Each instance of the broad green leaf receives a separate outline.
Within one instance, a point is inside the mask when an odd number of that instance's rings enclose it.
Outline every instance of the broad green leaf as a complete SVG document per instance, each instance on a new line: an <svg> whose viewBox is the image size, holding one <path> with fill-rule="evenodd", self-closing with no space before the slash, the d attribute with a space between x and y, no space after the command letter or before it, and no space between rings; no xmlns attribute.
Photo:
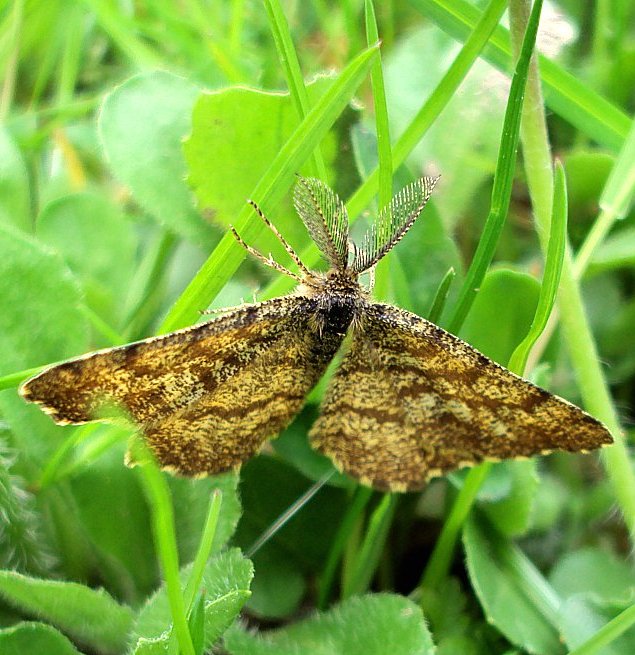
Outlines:
<svg viewBox="0 0 635 655"><path fill-rule="evenodd" d="M255 564L255 575L251 587L252 595L247 603L247 609L256 616L268 619L281 619L294 614L297 610L306 592L306 580L293 561L288 558L282 549L274 549L270 548L257 553L254 560Z"/></svg>
<svg viewBox="0 0 635 655"><path fill-rule="evenodd" d="M313 655L401 655L434 655L435 648L421 611L413 602L401 596L386 594L377 594L351 598L327 612L317 614L310 618L285 628L271 631L258 635L233 626L224 639L225 647L231 655L296 655L301 652Z"/></svg>
<svg viewBox="0 0 635 655"><path fill-rule="evenodd" d="M205 591L206 648L210 648L219 636L233 622L249 595L249 587L253 572L251 562L243 557L238 549L232 549L213 558L209 561L203 576L202 587ZM133 638L135 642L140 638L153 639L159 637L170 628L172 621L165 586L163 586L150 597L139 613L133 631ZM181 569L181 578L183 582L188 579L190 566Z"/></svg>
<svg viewBox="0 0 635 655"><path fill-rule="evenodd" d="M614 157L603 151L578 149L567 155L563 162L567 181L567 191L569 210L569 235L575 245L579 242L583 232L587 232L590 222L596 218L600 195L615 161Z"/></svg>
<svg viewBox="0 0 635 655"><path fill-rule="evenodd" d="M99 120L100 136L112 170L118 180L128 187L139 204L154 218L171 230L204 247L211 247L214 241L212 228L195 210L192 196L185 181L186 169L181 147L183 138L190 132L192 108L200 90L185 79L166 72L157 71L138 75L131 78L115 89L105 98Z"/></svg>
<svg viewBox="0 0 635 655"><path fill-rule="evenodd" d="M88 325L79 310L81 302L80 287L60 256L43 246L34 239L8 226L0 226L0 306L11 311L0 311L0 374L6 374L50 362L55 362L85 351L88 345ZM0 392L0 405L5 419L12 429L16 444L25 455L41 458L52 448L63 433L63 429L55 426L42 412L19 399L14 389Z"/></svg>
<svg viewBox="0 0 635 655"><path fill-rule="evenodd" d="M510 547L506 539L497 534L472 515L466 523L463 532L463 541L466 554L468 571L472 585L480 601L488 621L494 624L509 641L535 655L560 655L564 652L558 633L554 627L555 615L548 621L535 603L528 584L509 563L504 551Z"/></svg>
<svg viewBox="0 0 635 655"><path fill-rule="evenodd" d="M127 642L127 636L132 626L133 614L129 608L119 604L103 590L95 590L76 583L31 578L12 571L0 571L0 595L6 602L24 612L35 616L54 625L72 637L90 645L100 652L118 654Z"/></svg>
<svg viewBox="0 0 635 655"><path fill-rule="evenodd" d="M20 150L8 131L4 126L0 126L0 223L13 226L27 231L31 231L31 206L28 172Z"/></svg>
<svg viewBox="0 0 635 655"><path fill-rule="evenodd" d="M86 322L78 311L81 299L79 286L60 256L28 236L8 226L0 226L0 306L12 309L0 313L0 373L7 373L24 368L46 363L81 353L87 344Z"/></svg>
<svg viewBox="0 0 635 655"><path fill-rule="evenodd" d="M43 623L33 622L22 622L14 626L0 630L0 654L5 655L24 655L28 654L39 655L81 655L68 638L51 626Z"/></svg>
<svg viewBox="0 0 635 655"><path fill-rule="evenodd" d="M233 223L244 208L245 202L277 153L300 123L290 95L240 87L235 87L200 95L194 107L191 136L186 140L184 148L189 170L188 179L203 211L209 214L215 222L225 227ZM320 78L308 88L313 99L321 96L333 83L333 78ZM332 159L334 148L333 136L327 139ZM297 219L295 232L300 233L301 222Z"/></svg>
<svg viewBox="0 0 635 655"><path fill-rule="evenodd" d="M58 198L44 207L37 220L36 233L40 240L53 248L63 256L69 267L81 282L87 297L87 303L109 323L115 323L115 317L121 318L121 311L134 269L137 240L132 223L128 221L117 207L101 195L89 191Z"/></svg>
<svg viewBox="0 0 635 655"><path fill-rule="evenodd" d="M535 278L527 274L507 269L498 269L487 273L477 295L469 315L466 319L460 334L462 338L496 362L505 365L516 346L525 337L533 319L541 286Z"/></svg>
<svg viewBox="0 0 635 655"><path fill-rule="evenodd" d="M501 533L510 536L521 535L526 531L530 523L534 504L534 497L540 481L536 469L536 460L518 461L502 462L494 466L479 495L482 508L492 522ZM502 496L489 502L483 499L483 495L489 486L490 478L494 479L499 476L506 478L508 489Z"/></svg>
<svg viewBox="0 0 635 655"><path fill-rule="evenodd" d="M147 504L134 471L124 465L125 442L118 445L73 476L71 483L74 498L82 525L94 544L100 563L100 574L109 589L116 590L117 595L132 604L138 604L142 599L157 583L158 575ZM112 431L116 426L100 426L100 431Z"/></svg>
<svg viewBox="0 0 635 655"><path fill-rule="evenodd" d="M568 553L556 563L549 576L549 580L556 591L564 598L578 594L587 594L600 600L608 602L621 603L625 607L635 600L635 570L625 562L619 559L609 551L590 547Z"/></svg>

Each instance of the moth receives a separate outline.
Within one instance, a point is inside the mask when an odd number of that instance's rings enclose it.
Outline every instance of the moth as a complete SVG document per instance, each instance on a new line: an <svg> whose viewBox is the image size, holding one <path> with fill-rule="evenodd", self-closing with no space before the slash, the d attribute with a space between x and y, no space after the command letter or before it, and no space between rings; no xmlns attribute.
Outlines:
<svg viewBox="0 0 635 655"><path fill-rule="evenodd" d="M344 203L327 185L314 178L299 178L294 193L294 207L330 267L328 272L310 271L254 203L258 215L278 237L299 269L298 275L256 251L232 228L235 237L250 253L298 282L294 294L258 303L241 305L210 321L166 335L88 354L46 369L20 386L24 399L38 404L59 424L80 424L95 420L106 405L119 405L134 421L163 468L188 477L214 474L237 468L289 424L338 351L342 351L341 361L328 386L319 415L309 434L313 447L330 457L336 467L364 484L383 491L402 492L420 489L430 478L487 460L529 457L558 450L584 453L613 441L606 427L584 411L506 370L455 336L419 316L389 304L374 302L368 289L358 282L361 274L370 270L399 242L423 211L437 180L425 176L402 189L383 210L357 246L349 242L349 221Z"/></svg>

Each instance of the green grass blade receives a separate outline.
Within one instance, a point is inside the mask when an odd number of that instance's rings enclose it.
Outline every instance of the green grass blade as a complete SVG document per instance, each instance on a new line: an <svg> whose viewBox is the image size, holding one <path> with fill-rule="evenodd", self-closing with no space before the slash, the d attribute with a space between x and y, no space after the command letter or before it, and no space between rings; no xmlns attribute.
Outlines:
<svg viewBox="0 0 635 655"><path fill-rule="evenodd" d="M194 648L186 617L186 608L180 584L178 554L175 530L174 513L169 490L166 480L156 464L151 453L138 438L135 443L135 455L140 461L138 468L142 484L150 506L156 549L163 573L175 631L181 651L184 655L195 655Z"/></svg>
<svg viewBox="0 0 635 655"><path fill-rule="evenodd" d="M601 628L589 639L581 645L569 652L569 655L601 655L605 647L611 643L618 637L632 627L635 623L635 605L632 605L624 610Z"/></svg>
<svg viewBox="0 0 635 655"><path fill-rule="evenodd" d="M478 24L438 85L396 142L392 150L393 168L402 164L452 98L486 44L507 6L507 0L491 0ZM377 167L346 203L349 215L353 219L357 218L378 192L379 172ZM271 298L288 292L293 285L287 279L280 277L267 286L263 294L263 298ZM319 261L320 255L316 247L311 245L301 253L301 258L309 267L313 266Z"/></svg>
<svg viewBox="0 0 635 655"><path fill-rule="evenodd" d="M428 320L434 323L438 323L442 314L446 302L450 287L456 275L456 272L452 266L446 273L440 283L434 297L427 315Z"/></svg>
<svg viewBox="0 0 635 655"><path fill-rule="evenodd" d="M559 287L565 251L567 230L567 198L565 174L562 164L558 162L555 169L553 207L544 273L537 308L531 325L526 337L517 347L511 355L508 366L513 371L521 375L524 373L530 351L543 332L554 307Z"/></svg>
<svg viewBox="0 0 635 655"><path fill-rule="evenodd" d="M630 129L630 118L610 102L588 87L548 58L543 56L539 56L541 76L544 86L545 99L548 106L590 138L615 151L619 150ZM479 9L465 0L410 0L411 4L453 37L461 41L465 39L480 17ZM511 69L512 58L509 32L506 28L498 27L492 36L489 46L485 53L485 58L498 69L506 73Z"/></svg>
<svg viewBox="0 0 635 655"><path fill-rule="evenodd" d="M284 197L292 185L295 173L308 158L348 103L367 74L378 52L378 46L373 46L359 55L348 64L331 87L318 101L282 148L250 196L261 206L274 204ZM213 252L172 308L160 328L160 333L165 333L192 323L197 319L199 311L207 306L237 269L246 254L229 231L221 240ZM251 207L246 203L235 224L236 229L248 241L258 234L262 224L253 220Z"/></svg>
<svg viewBox="0 0 635 655"><path fill-rule="evenodd" d="M367 530L354 563L354 569L342 594L343 598L364 593L367 589L373 577L388 534L389 528L393 518L398 498L395 494L385 494L371 516Z"/></svg>
<svg viewBox="0 0 635 655"><path fill-rule="evenodd" d="M392 180L393 170L392 153L389 122L381 57L378 57L371 69L371 85L373 97L378 154L378 182L379 186L378 205L380 209L388 205L392 197ZM387 300L390 293L391 252L377 264L375 271L375 293L377 298ZM379 36L373 0L365 0L365 20L366 34L368 45L379 41Z"/></svg>
<svg viewBox="0 0 635 655"><path fill-rule="evenodd" d="M448 329L455 334L458 333L476 296L477 291L493 258L508 212L515 167L515 161L518 144L524 94L529 65L535 42L542 4L542 0L538 0L534 5L511 86L502 131L502 135L492 192L490 211L471 264L468 270L453 313L448 323Z"/></svg>
<svg viewBox="0 0 635 655"><path fill-rule="evenodd" d="M297 54L285 15L279 0L264 0L270 26L278 54L280 62L284 70L288 88L298 116L303 121L310 109L310 104ZM313 155L313 174L323 181L328 182L326 167L318 145L316 145ZM369 46L377 42L376 38Z"/></svg>
<svg viewBox="0 0 635 655"><path fill-rule="evenodd" d="M189 578L184 591L183 597L186 615L189 615L199 592L206 564L211 551L222 504L222 492L217 489L212 494L205 523L199 545L192 566ZM176 631L172 632L168 646L168 653L177 653L178 640Z"/></svg>

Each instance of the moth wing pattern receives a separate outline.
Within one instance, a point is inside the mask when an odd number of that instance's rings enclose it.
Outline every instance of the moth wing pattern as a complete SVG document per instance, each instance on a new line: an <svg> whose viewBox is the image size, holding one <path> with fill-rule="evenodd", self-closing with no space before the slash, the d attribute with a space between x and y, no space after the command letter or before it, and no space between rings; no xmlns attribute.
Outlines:
<svg viewBox="0 0 635 655"><path fill-rule="evenodd" d="M337 269L346 269L348 260L348 241L349 221L347 211L343 202L336 193L319 179L299 177L294 190L294 206L313 240L331 265Z"/></svg>
<svg viewBox="0 0 635 655"><path fill-rule="evenodd" d="M423 177L406 186L394 196L388 205L381 210L378 217L363 237L360 246L356 248L352 268L357 272L362 272L373 266L395 246L412 226L425 207L439 178Z"/></svg>
<svg viewBox="0 0 635 655"><path fill-rule="evenodd" d="M353 332L351 345L331 381L322 404L321 414L311 431L312 446L332 458L338 467L367 485L388 491L418 490L431 478L455 469L488 460L510 459L548 453L554 450L585 451L613 442L609 433L602 424L578 408L506 370L458 338L414 314L387 304L370 304L360 327Z"/></svg>
<svg viewBox="0 0 635 655"><path fill-rule="evenodd" d="M300 409L307 394L320 377L339 346L341 339L320 339L310 323L315 301L299 296L288 296L238 308L214 320L166 335L90 354L49 368L25 383L20 390L25 399L38 403L58 424L83 423L96 419L102 408L117 405L134 420L163 467L183 475L202 475L222 472L236 467L259 450L267 438L275 435L286 426Z"/></svg>

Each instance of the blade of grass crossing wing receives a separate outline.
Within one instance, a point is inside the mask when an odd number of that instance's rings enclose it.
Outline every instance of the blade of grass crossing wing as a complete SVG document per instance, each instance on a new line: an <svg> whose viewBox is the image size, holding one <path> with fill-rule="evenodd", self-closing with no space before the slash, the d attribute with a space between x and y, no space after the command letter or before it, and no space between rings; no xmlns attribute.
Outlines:
<svg viewBox="0 0 635 655"><path fill-rule="evenodd" d="M521 52L513 79L505 116L492 196L491 210L473 260L469 269L450 323L450 330L457 332L468 312L479 286L492 259L508 208L515 165L515 155L518 141L523 94L543 1L537 0L534 4L523 42ZM440 582L447 574L461 527L467 517L478 492L491 467L487 463L471 469L443 527L441 534L425 569L420 586L436 588Z"/></svg>
<svg viewBox="0 0 635 655"><path fill-rule="evenodd" d="M184 593L184 604L188 616L194 611L194 604L199 592L206 564L211 551L222 504L222 494L220 490L215 490L210 501L206 520L199 545ZM168 653L178 655L178 640L176 631L172 631L168 647Z"/></svg>
<svg viewBox="0 0 635 655"><path fill-rule="evenodd" d="M134 446L134 454L141 464L138 468L142 484L147 496L151 512L156 549L163 573L174 627L180 649L183 655L195 655L194 647L187 622L185 604L179 578L179 567L174 518L174 514L168 486L165 478L161 473L150 451L141 440L137 439Z"/></svg>

